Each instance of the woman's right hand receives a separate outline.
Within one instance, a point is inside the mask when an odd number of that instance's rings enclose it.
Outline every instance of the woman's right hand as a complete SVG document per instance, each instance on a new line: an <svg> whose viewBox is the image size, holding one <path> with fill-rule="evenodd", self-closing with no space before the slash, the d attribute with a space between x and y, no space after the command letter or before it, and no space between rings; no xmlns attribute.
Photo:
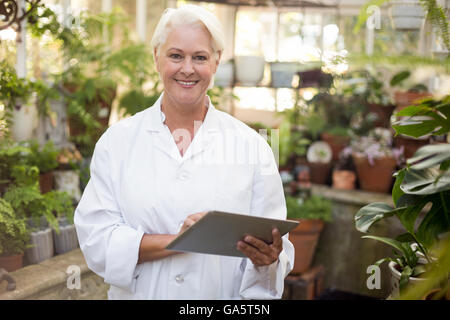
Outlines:
<svg viewBox="0 0 450 320"><path fill-rule="evenodd" d="M194 224L206 214L208 212L200 212L198 213L192 214L186 217L181 228L178 233L178 235L179 235L190 227Z"/></svg>

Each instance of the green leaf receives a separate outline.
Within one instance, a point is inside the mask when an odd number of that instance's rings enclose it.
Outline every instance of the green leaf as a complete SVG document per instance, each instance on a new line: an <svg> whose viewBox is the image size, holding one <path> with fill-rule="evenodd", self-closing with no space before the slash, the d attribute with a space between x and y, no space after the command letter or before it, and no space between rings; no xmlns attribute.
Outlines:
<svg viewBox="0 0 450 320"><path fill-rule="evenodd" d="M431 209L427 213L418 228L416 234L418 239L426 248L430 248L434 244L437 239L439 234L443 233L450 230L450 226L445 215L440 197L436 195Z"/></svg>
<svg viewBox="0 0 450 320"><path fill-rule="evenodd" d="M409 281L409 279L413 272L413 269L409 266L405 266L402 271L401 276L399 282L399 289L401 293L406 287Z"/></svg>
<svg viewBox="0 0 450 320"><path fill-rule="evenodd" d="M358 211L355 216L355 226L358 231L366 233L372 224L379 220L389 217L395 214L397 210L389 205L384 203L376 202L365 206Z"/></svg>
<svg viewBox="0 0 450 320"><path fill-rule="evenodd" d="M399 123L391 125L396 132L396 134L401 134L413 137L418 138L430 133L435 129L437 125L435 120L417 120L413 121L406 122L404 121L400 122L396 122Z"/></svg>
<svg viewBox="0 0 450 320"><path fill-rule="evenodd" d="M400 186L403 181L405 174L406 168L404 168L396 172L395 177L396 175L396 179L392 190L392 196L393 202L397 208L398 206L399 208L398 202L399 198L405 193L400 189Z"/></svg>
<svg viewBox="0 0 450 320"><path fill-rule="evenodd" d="M409 70L405 70L403 71L398 73L393 76L390 81L390 86L393 87L397 86L398 85L405 80L411 75L411 72Z"/></svg>
<svg viewBox="0 0 450 320"><path fill-rule="evenodd" d="M396 237L396 240L400 242L409 242L407 243L415 242L414 236L411 233L407 232L408 233L404 233Z"/></svg>
<svg viewBox="0 0 450 320"><path fill-rule="evenodd" d="M419 170L432 167L437 165L445 161L450 159L450 144L442 144L428 145L424 146L417 150L413 156L407 160L407 164L411 165L410 169Z"/></svg>
<svg viewBox="0 0 450 320"><path fill-rule="evenodd" d="M400 187L403 192L410 194L424 195L431 194L450 189L450 172L444 172L441 176L437 168L428 168L421 170L410 170L406 172L404 179Z"/></svg>
<svg viewBox="0 0 450 320"><path fill-rule="evenodd" d="M414 200L417 201L417 204L407 206L404 210L400 210L397 214L398 219L400 220L402 224L409 233L414 234L415 232L414 228L415 224L415 222L423 207L429 202L429 198L427 197L422 197L419 199L415 198Z"/></svg>
<svg viewBox="0 0 450 320"><path fill-rule="evenodd" d="M406 256L408 254L405 250L404 246L402 246L402 243L396 240L389 238L385 237L381 237L377 236L366 235L361 237L364 238L376 240L384 243L389 245L393 247L399 251L404 255Z"/></svg>

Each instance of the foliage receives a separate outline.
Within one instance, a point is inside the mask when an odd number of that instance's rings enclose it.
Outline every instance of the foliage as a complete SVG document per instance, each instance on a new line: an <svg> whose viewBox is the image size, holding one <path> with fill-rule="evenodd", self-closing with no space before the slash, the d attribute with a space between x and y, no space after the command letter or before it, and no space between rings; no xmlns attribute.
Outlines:
<svg viewBox="0 0 450 320"><path fill-rule="evenodd" d="M428 263L428 272L441 268L439 264L431 258L433 254L432 250L440 241L440 237L450 231L450 143L445 143L421 147L412 158L407 159L407 166L396 172L396 178L392 193L394 207L383 203L372 203L360 209L355 217L355 224L357 229L362 232L367 232L372 225L378 221L394 216L398 218L406 231L395 239L396 240L371 236L372 238L393 246L402 259L403 265L401 287L401 294L404 289L409 277L418 274L423 270L411 256L411 252L405 247L416 244L420 253L424 255ZM408 118L395 126L396 134L405 134L415 136L420 136L426 134L440 135L449 133L450 111L447 96L441 100L426 99L417 106L411 106L401 110L401 115ZM430 117L423 120L413 118L424 111ZM414 126L422 121L430 121L423 126ZM423 218L419 219L419 213L424 212ZM389 259L385 258L380 263Z"/></svg>
<svg viewBox="0 0 450 320"><path fill-rule="evenodd" d="M28 143L31 152L28 156L28 163L32 166L36 166L41 174L49 172L58 167L58 163L57 159L59 152L54 145L52 140L48 140L41 148L37 140L30 140Z"/></svg>
<svg viewBox="0 0 450 320"><path fill-rule="evenodd" d="M301 198L290 196L286 196L287 216L288 218L301 219L319 219L328 222L332 221L331 201L320 196L316 195L312 195L305 200L305 201Z"/></svg>
<svg viewBox="0 0 450 320"><path fill-rule="evenodd" d="M28 246L29 238L29 232L26 227L24 219L21 219L16 216L12 207L9 202L4 199L0 198L0 256L10 256L15 254L19 254L23 253Z"/></svg>
<svg viewBox="0 0 450 320"><path fill-rule="evenodd" d="M79 151L73 146L67 146L65 147L60 149L57 158L57 160L59 164L58 168L62 170L76 170L80 168L83 158Z"/></svg>
<svg viewBox="0 0 450 320"><path fill-rule="evenodd" d="M288 165L288 161L294 157L301 157L305 155L307 151L307 147L310 143L310 140L304 137L303 133L298 128L293 126L287 117L284 118L279 127L279 165L282 166Z"/></svg>
<svg viewBox="0 0 450 320"><path fill-rule="evenodd" d="M393 75L390 81L390 86L392 87L396 87L405 88L407 91L412 92L427 92L428 88L423 84L419 83L420 84L408 85L410 86L405 85L405 81L410 77L411 73L409 70L403 70Z"/></svg>
<svg viewBox="0 0 450 320"><path fill-rule="evenodd" d="M345 148L342 152L343 157L349 157L353 154L359 157L366 157L371 165L374 165L374 160L387 157L391 158L395 158L398 164L402 163L403 149L401 148L393 148L393 139L391 131L388 129L378 127L369 132L368 136L353 136L349 146Z"/></svg>
<svg viewBox="0 0 450 320"><path fill-rule="evenodd" d="M45 200L55 216L58 217L64 217L68 219L72 224L74 217L74 207L73 203L72 198L67 192L53 190L43 195Z"/></svg>
<svg viewBox="0 0 450 320"><path fill-rule="evenodd" d="M12 175L13 169L14 166L26 163L26 158L31 154L31 150L23 145L14 143L9 139L2 139L0 142L0 184L8 184L13 182L14 178Z"/></svg>

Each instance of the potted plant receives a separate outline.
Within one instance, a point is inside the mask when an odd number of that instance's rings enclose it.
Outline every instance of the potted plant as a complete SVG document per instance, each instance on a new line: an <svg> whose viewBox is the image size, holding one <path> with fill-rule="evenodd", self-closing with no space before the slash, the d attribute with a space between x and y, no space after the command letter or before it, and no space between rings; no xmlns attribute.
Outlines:
<svg viewBox="0 0 450 320"><path fill-rule="evenodd" d="M379 80L382 74L378 72L376 75L372 75L370 72L366 72L366 76L367 80L366 89L365 95L367 96L367 100L369 111L370 112L376 115L377 118L374 123L375 127L379 127L390 128L391 116L395 108L393 101L391 101L390 95L385 88L383 80Z"/></svg>
<svg viewBox="0 0 450 320"><path fill-rule="evenodd" d="M57 217L58 223L57 228L53 228L53 236L55 252L57 254L61 254L75 249L78 245L78 241L75 227L73 223L74 213L74 209L73 200L71 196L65 192L57 191L53 190L45 195L45 200L51 208L53 213Z"/></svg>
<svg viewBox="0 0 450 320"><path fill-rule="evenodd" d="M0 195L4 194L7 187L13 183L14 179L12 175L13 169L14 166L20 164L26 164L27 159L31 152L31 150L27 147L22 144L15 143L10 139L0 139Z"/></svg>
<svg viewBox="0 0 450 320"><path fill-rule="evenodd" d="M332 220L331 205L330 201L322 197L316 195L312 195L305 199L300 197L290 196L286 196L287 218L300 221L299 225L289 233L289 240L293 243L295 250L295 259L292 274L297 274L307 271L313 260L316 247L322 230L324 226L324 222L328 222Z"/></svg>
<svg viewBox="0 0 450 320"><path fill-rule="evenodd" d="M81 154L74 145L68 145L60 149L57 160L59 164L57 168L54 172L55 180L55 190L67 192L75 201L79 201L81 197L80 184L80 179L79 172L82 160Z"/></svg>
<svg viewBox="0 0 450 320"><path fill-rule="evenodd" d="M401 164L403 151L404 150L392 147L392 134L389 129L381 128L375 128L370 132L368 136L358 137L357 136L352 139L350 147L343 152L346 154L351 154L353 162L355 166L360 187L364 190L375 192L386 193L390 191L392 183L392 176L397 166Z"/></svg>
<svg viewBox="0 0 450 320"><path fill-rule="evenodd" d="M327 182L331 167L332 151L330 147L326 142L320 141L316 141L310 145L308 149L307 154L308 167L310 168L311 178L311 182L318 184L326 184Z"/></svg>
<svg viewBox="0 0 450 320"><path fill-rule="evenodd" d="M381 241L393 247L400 256L396 258L387 257L377 262L391 261L391 269L395 275L400 273L398 284L400 296L412 278L421 274L425 274L425 279L436 271L442 269L443 259L433 259L433 257L443 256L436 253L436 247L449 242L450 221L448 218L450 214L448 202L450 198L450 172L449 168L450 154L450 144L446 143L425 146L420 148L413 157L407 160L407 166L396 172L396 177L392 195L394 207L384 203L372 203L360 209L355 216L355 224L357 229L362 232L367 232L374 223L395 216L402 224L405 232L401 234L395 239L383 237L369 236L364 237ZM397 134L409 135L413 137L423 135L424 132L435 135L447 134L450 130L449 113L450 95L440 100L429 101L427 105L411 106L402 110L403 115L411 116L420 115L428 117L419 124L416 120L410 121L404 121L394 127ZM416 254L416 249L425 258L426 264L419 263L420 259ZM441 278L448 282L448 266ZM444 256L448 257L448 253Z"/></svg>
<svg viewBox="0 0 450 320"><path fill-rule="evenodd" d="M28 147L30 148L31 152L28 157L28 161L30 165L38 167L40 174L39 183L42 194L48 192L52 190L54 185L53 181L54 177L53 172L58 166L57 156L59 152L58 151L51 140L47 141L41 148L37 140L30 140L28 143Z"/></svg>
<svg viewBox="0 0 450 320"><path fill-rule="evenodd" d="M406 80L411 77L411 72L408 70L403 70L393 75L390 81L390 85L393 89L398 88L399 89L394 91L394 99L397 111L399 111L405 107L412 105L416 103L422 99L431 96L426 86L422 84L408 84Z"/></svg>
<svg viewBox="0 0 450 320"><path fill-rule="evenodd" d="M343 151L340 155L339 160L335 165L332 172L332 187L336 189L347 190L351 190L355 189L356 185L356 175L354 165L351 157Z"/></svg>
<svg viewBox="0 0 450 320"><path fill-rule="evenodd" d="M4 268L6 271L11 272L15 271L23 266L23 261L24 251L27 249L29 241L29 231L28 231L24 220L17 217L10 203L0 197L0 268Z"/></svg>
<svg viewBox="0 0 450 320"><path fill-rule="evenodd" d="M23 141L31 138L33 134L33 130L37 127L38 115L34 93L34 83L26 79L19 78L16 73L15 70L4 61L0 62L0 101L4 101L7 110L6 119L11 130L12 136L16 141Z"/></svg>

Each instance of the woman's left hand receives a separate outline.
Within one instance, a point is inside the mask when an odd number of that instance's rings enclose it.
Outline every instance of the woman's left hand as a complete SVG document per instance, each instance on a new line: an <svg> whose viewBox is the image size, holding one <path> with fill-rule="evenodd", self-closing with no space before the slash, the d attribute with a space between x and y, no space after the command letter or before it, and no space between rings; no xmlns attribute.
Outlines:
<svg viewBox="0 0 450 320"><path fill-rule="evenodd" d="M278 260L279 255L282 250L282 241L281 236L277 228L272 230L273 241L270 245L261 240L251 236L246 236L243 241L239 241L237 245L237 249L246 255L252 262L256 266L262 266L269 265Z"/></svg>

